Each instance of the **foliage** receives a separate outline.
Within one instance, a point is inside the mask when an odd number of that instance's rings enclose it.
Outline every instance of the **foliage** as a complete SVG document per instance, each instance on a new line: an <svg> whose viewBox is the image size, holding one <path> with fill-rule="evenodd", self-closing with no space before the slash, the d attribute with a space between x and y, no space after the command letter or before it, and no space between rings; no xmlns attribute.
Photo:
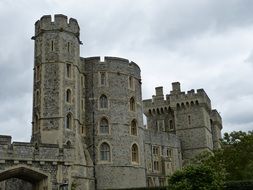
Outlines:
<svg viewBox="0 0 253 190"><path fill-rule="evenodd" d="M216 158L220 160L224 163L224 167L228 174L227 179L230 180L246 180L253 179L253 131L251 131L247 133L240 131L236 132L233 132L229 134L225 132L224 137L222 142L223 144L223 149L221 154L215 155Z"/></svg>
<svg viewBox="0 0 253 190"><path fill-rule="evenodd" d="M186 167L182 170L180 170L174 173L169 179L169 190L183 190L181 189L188 190L217 190L222 189L223 185L223 178L219 178L222 177L212 168L203 164L198 164L200 165L190 165Z"/></svg>
<svg viewBox="0 0 253 190"><path fill-rule="evenodd" d="M225 190L252 190L253 188L253 181L229 181L227 182L226 182L225 186Z"/></svg>

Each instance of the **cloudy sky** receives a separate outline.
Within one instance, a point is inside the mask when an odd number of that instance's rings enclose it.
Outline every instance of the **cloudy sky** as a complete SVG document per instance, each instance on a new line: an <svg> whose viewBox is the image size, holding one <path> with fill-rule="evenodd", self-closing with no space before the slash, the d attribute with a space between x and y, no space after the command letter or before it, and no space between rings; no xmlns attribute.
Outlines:
<svg viewBox="0 0 253 190"><path fill-rule="evenodd" d="M212 101L213 108L217 108L223 118L223 132L238 130L248 131L253 129L253 0L248 0L0 0L0 79L1 83L0 96L0 134L12 135L14 141L29 141L31 133L32 103L33 42L30 38L34 35L34 23L43 15L63 14L77 19L81 29L81 39L84 44L81 48L81 56L116 56L126 58L135 62L141 67L143 83L143 99L152 98L155 86L164 86L164 93L168 94L171 89L171 83L175 81L181 82L181 89L185 91L192 89L204 88Z"/></svg>

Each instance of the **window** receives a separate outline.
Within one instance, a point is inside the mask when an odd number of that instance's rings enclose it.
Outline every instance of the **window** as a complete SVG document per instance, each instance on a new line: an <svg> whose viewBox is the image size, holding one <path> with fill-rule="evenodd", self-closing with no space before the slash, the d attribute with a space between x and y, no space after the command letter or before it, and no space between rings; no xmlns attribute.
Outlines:
<svg viewBox="0 0 253 190"><path fill-rule="evenodd" d="M166 156L170 158L172 157L172 149L170 149L168 148L166 152Z"/></svg>
<svg viewBox="0 0 253 190"><path fill-rule="evenodd" d="M188 115L188 124L191 125L191 117L192 116Z"/></svg>
<svg viewBox="0 0 253 190"><path fill-rule="evenodd" d="M133 144L131 149L132 155L132 162L138 163L139 162L138 147L136 144Z"/></svg>
<svg viewBox="0 0 253 190"><path fill-rule="evenodd" d="M154 161L154 166L153 164L154 168L154 171L159 171L159 162L158 161Z"/></svg>
<svg viewBox="0 0 253 190"><path fill-rule="evenodd" d="M159 150L159 146L153 146L153 155L160 155Z"/></svg>
<svg viewBox="0 0 253 190"><path fill-rule="evenodd" d="M132 89L133 91L134 87L134 81L132 76L131 75L128 79L128 83L129 89Z"/></svg>
<svg viewBox="0 0 253 190"><path fill-rule="evenodd" d="M54 51L54 41L51 41L51 51Z"/></svg>
<svg viewBox="0 0 253 190"><path fill-rule="evenodd" d="M131 125L131 135L133 135L137 136L137 127L136 120L132 120Z"/></svg>
<svg viewBox="0 0 253 190"><path fill-rule="evenodd" d="M67 45L67 51L70 52L70 42L68 42Z"/></svg>
<svg viewBox="0 0 253 190"><path fill-rule="evenodd" d="M158 120L157 123L158 131L165 131L164 122L164 120Z"/></svg>
<svg viewBox="0 0 253 190"><path fill-rule="evenodd" d="M110 146L108 144L104 142L104 144L103 142L100 146L100 160L103 161L110 161Z"/></svg>
<svg viewBox="0 0 253 190"><path fill-rule="evenodd" d="M174 129L173 120L169 120L169 129L172 130Z"/></svg>
<svg viewBox="0 0 253 190"><path fill-rule="evenodd" d="M109 134L109 129L108 120L106 118L102 118L100 122L100 126L99 131L101 134Z"/></svg>
<svg viewBox="0 0 253 190"><path fill-rule="evenodd" d="M135 101L133 97L130 99L130 111L135 111Z"/></svg>
<svg viewBox="0 0 253 190"><path fill-rule="evenodd" d="M39 81L40 79L40 66L37 66L35 70L35 73L36 81Z"/></svg>
<svg viewBox="0 0 253 190"><path fill-rule="evenodd" d="M34 124L34 130L35 132L39 131L39 122L38 115L35 115Z"/></svg>
<svg viewBox="0 0 253 190"><path fill-rule="evenodd" d="M84 99L82 99L81 102L81 110L84 111L85 110L84 103Z"/></svg>
<svg viewBox="0 0 253 190"><path fill-rule="evenodd" d="M65 119L65 128L67 129L71 129L72 123L72 116L70 112L69 115L68 113Z"/></svg>
<svg viewBox="0 0 253 190"><path fill-rule="evenodd" d="M84 87L84 76L82 74L80 78L81 83L81 87Z"/></svg>
<svg viewBox="0 0 253 190"><path fill-rule="evenodd" d="M35 94L35 106L39 105L40 95L39 90L37 90Z"/></svg>
<svg viewBox="0 0 253 190"><path fill-rule="evenodd" d="M102 86L106 86L106 81L107 83L106 78L106 72L100 72L100 85Z"/></svg>
<svg viewBox="0 0 253 190"><path fill-rule="evenodd" d="M66 102L71 103L71 90L69 89L67 89L66 94Z"/></svg>
<svg viewBox="0 0 253 190"><path fill-rule="evenodd" d="M100 100L100 107L101 109L105 109L108 108L108 101L106 96L105 95L101 95Z"/></svg>
<svg viewBox="0 0 253 190"><path fill-rule="evenodd" d="M72 65L68 64L66 66L66 74L68 78L71 78L71 66Z"/></svg>

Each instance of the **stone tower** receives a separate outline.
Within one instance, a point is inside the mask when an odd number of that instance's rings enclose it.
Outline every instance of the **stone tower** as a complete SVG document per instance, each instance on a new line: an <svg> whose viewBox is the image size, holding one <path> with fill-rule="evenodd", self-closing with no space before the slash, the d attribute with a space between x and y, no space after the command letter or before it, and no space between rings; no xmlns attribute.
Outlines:
<svg viewBox="0 0 253 190"><path fill-rule="evenodd" d="M149 129L156 131L162 131L175 134L179 138L181 142L182 153L182 157L186 164L188 159L190 159L197 155L203 151L212 151L214 148L219 147L219 140L221 128L222 128L221 119L217 111L211 109L211 102L209 98L203 89L198 89L197 92L191 90L186 93L181 91L180 83L175 81L172 85L172 90L170 94L166 95L166 98L164 98L163 89L162 87L156 87L156 95L154 95L152 101L151 99L143 101L144 113L147 117L147 124Z"/></svg>
<svg viewBox="0 0 253 190"><path fill-rule="evenodd" d="M86 102L85 102L87 133L87 147L90 147L89 151L93 156L94 164L96 165L95 169L98 185L98 189L115 189L137 187L142 187L146 186L145 171L144 154L143 137L144 133L142 113L141 78L138 65L125 59L113 57L105 57L104 61L100 61L100 57L84 58L86 79Z"/></svg>
<svg viewBox="0 0 253 190"><path fill-rule="evenodd" d="M55 15L53 22L50 15L45 15L35 23L35 35L33 38L35 41L34 74L33 123L32 138L32 142L58 144L61 148L64 143L72 144L75 140L75 134L82 131L82 120L81 118L82 110L81 106L82 94L81 82L82 78L81 70L79 68L79 47L80 43L79 36L79 26L76 20L70 17L69 22L66 16L62 15Z"/></svg>

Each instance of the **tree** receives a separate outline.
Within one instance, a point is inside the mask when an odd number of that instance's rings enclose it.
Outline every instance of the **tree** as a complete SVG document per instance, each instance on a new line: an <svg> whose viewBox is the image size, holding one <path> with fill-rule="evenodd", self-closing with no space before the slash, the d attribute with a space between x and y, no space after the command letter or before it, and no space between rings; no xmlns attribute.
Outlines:
<svg viewBox="0 0 253 190"><path fill-rule="evenodd" d="M220 177L215 170L208 166L201 164L197 165L190 165L186 167L182 170L180 170L174 173L169 179L169 190L183 190L181 189L188 190L218 190L223 188L223 178L220 178Z"/></svg>
<svg viewBox="0 0 253 190"><path fill-rule="evenodd" d="M225 170L226 170L228 174L227 179L230 180L246 180L253 179L253 131L250 131L247 133L241 131L235 132L235 131L229 134L227 133L224 134L223 142L222 140L223 146L223 152L221 158L225 164Z"/></svg>

